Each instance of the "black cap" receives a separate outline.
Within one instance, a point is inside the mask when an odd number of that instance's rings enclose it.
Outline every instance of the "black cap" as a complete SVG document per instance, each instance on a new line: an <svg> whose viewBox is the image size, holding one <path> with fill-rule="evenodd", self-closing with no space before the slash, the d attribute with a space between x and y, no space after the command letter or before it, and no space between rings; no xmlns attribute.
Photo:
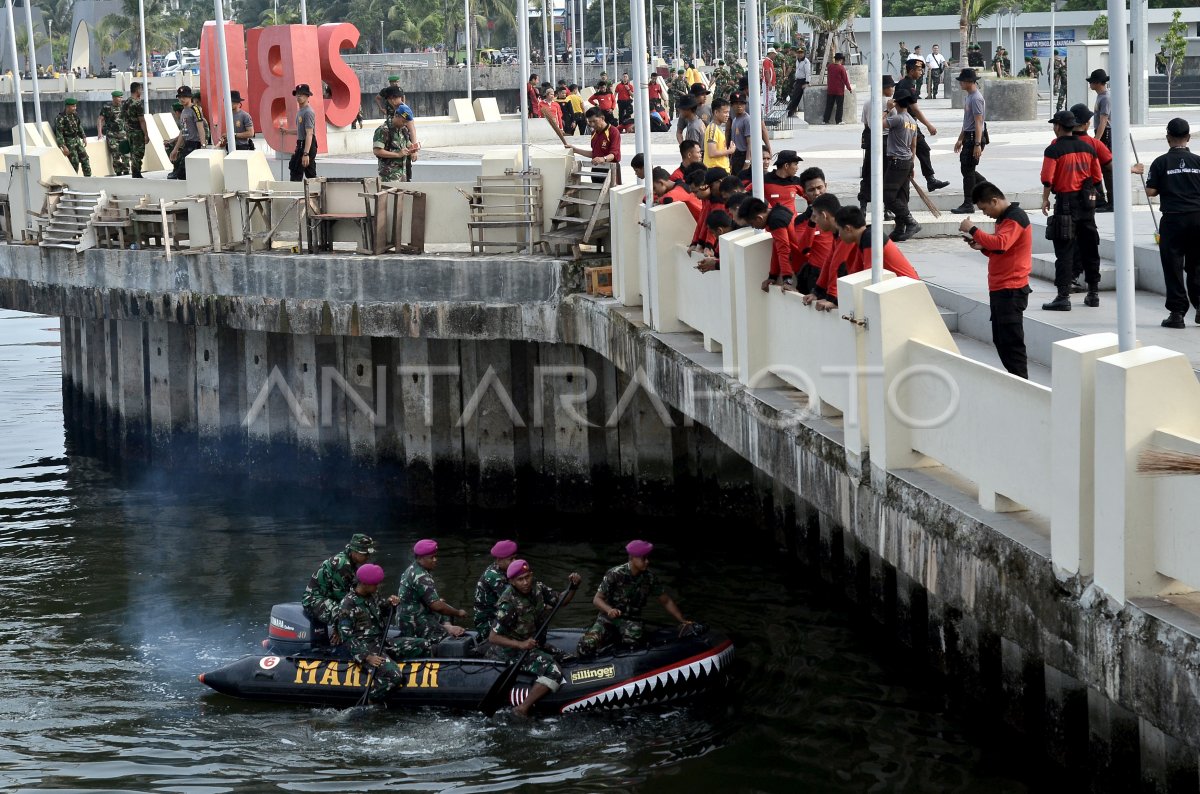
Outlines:
<svg viewBox="0 0 1200 794"><path fill-rule="evenodd" d="M239 103L244 102L242 98L239 91L235 90L230 92L230 103Z"/></svg>
<svg viewBox="0 0 1200 794"><path fill-rule="evenodd" d="M308 84L300 84L295 87L292 93L293 96L304 95L311 97L314 94Z"/></svg>
<svg viewBox="0 0 1200 794"><path fill-rule="evenodd" d="M698 96L707 95L711 93L707 87L700 83L695 83L690 88L690 94L693 96Z"/></svg>
<svg viewBox="0 0 1200 794"><path fill-rule="evenodd" d="M1190 126L1187 120L1177 117L1170 120L1167 125L1167 134L1175 138L1182 138L1190 136Z"/></svg>
<svg viewBox="0 0 1200 794"><path fill-rule="evenodd" d="M738 104L736 103L747 104L747 99L745 95L739 92L735 92L729 95L729 100L730 104Z"/></svg>
<svg viewBox="0 0 1200 794"><path fill-rule="evenodd" d="M1107 84L1110 79L1104 69L1096 69L1087 78L1088 84L1099 83Z"/></svg>
<svg viewBox="0 0 1200 794"><path fill-rule="evenodd" d="M978 78L974 69L968 68L964 68L955 79L959 82L969 82L974 83L978 82Z"/></svg>
<svg viewBox="0 0 1200 794"><path fill-rule="evenodd" d="M686 95L677 102L677 110L694 110L699 104L694 96Z"/></svg>
<svg viewBox="0 0 1200 794"><path fill-rule="evenodd" d="M1085 105L1081 103L1072 106L1069 110L1075 117L1077 126L1086 124L1093 118L1093 112Z"/></svg>
<svg viewBox="0 0 1200 794"><path fill-rule="evenodd" d="M388 86L380 91L380 94L383 99L399 98L401 96L401 92L399 88L395 86Z"/></svg>
<svg viewBox="0 0 1200 794"><path fill-rule="evenodd" d="M885 89L896 86L896 83L891 75L884 75L882 79L882 88Z"/></svg>
<svg viewBox="0 0 1200 794"><path fill-rule="evenodd" d="M189 98L193 97L193 93L192 89L188 86L183 86L178 89L176 94L177 98L181 98L185 97Z"/></svg>
<svg viewBox="0 0 1200 794"><path fill-rule="evenodd" d="M1049 121L1049 123L1071 129L1078 125L1075 114L1067 109L1056 113Z"/></svg>
<svg viewBox="0 0 1200 794"><path fill-rule="evenodd" d="M911 91L902 89L896 92L893 96L894 103L902 107L909 107L912 105L917 103L917 98Z"/></svg>
<svg viewBox="0 0 1200 794"><path fill-rule="evenodd" d="M776 167L792 163L803 162L802 158L793 150L781 150L777 155L775 161Z"/></svg>

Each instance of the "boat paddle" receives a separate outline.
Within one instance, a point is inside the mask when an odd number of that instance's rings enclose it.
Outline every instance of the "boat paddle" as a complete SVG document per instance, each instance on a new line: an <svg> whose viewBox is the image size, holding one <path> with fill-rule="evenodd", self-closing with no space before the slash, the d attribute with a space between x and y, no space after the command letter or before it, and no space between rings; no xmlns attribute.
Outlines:
<svg viewBox="0 0 1200 794"><path fill-rule="evenodd" d="M380 640L374 651L374 655L380 656L384 656L384 649L391 626L392 621L397 611L397 607L392 606L389 612L388 618L384 625ZM361 706L366 703L373 681L378 666L372 666L369 671L364 689L356 705Z"/></svg>
<svg viewBox="0 0 1200 794"><path fill-rule="evenodd" d="M516 660L505 669L493 684L481 701L478 708L487 716L491 717L501 706L513 685L520 670L529 655L531 649L525 649ZM543 622L535 634L535 639L542 637L550 623L569 596L579 586L571 582L568 587L562 594L549 614Z"/></svg>

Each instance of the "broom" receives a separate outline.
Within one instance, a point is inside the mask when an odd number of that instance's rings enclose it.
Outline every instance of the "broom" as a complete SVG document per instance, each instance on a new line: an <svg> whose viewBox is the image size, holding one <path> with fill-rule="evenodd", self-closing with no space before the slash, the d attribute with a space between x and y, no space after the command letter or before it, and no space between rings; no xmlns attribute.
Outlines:
<svg viewBox="0 0 1200 794"><path fill-rule="evenodd" d="M920 187L915 178L915 175L910 175L910 181L912 186L930 212L937 218L941 218L941 212L932 201L931 198L925 190Z"/></svg>
<svg viewBox="0 0 1200 794"><path fill-rule="evenodd" d="M1151 199L1146 192L1146 183L1144 174L1139 174L1142 183L1143 191L1147 198L1155 228L1155 233L1154 238L1157 246L1160 244L1160 239L1159 226L1153 203ZM1132 150L1135 158L1135 162L1140 162L1132 134L1130 132L1129 137Z"/></svg>
<svg viewBox="0 0 1200 794"><path fill-rule="evenodd" d="M1144 476L1153 477L1190 475L1200 474L1200 455L1157 447L1148 447L1138 454L1137 473Z"/></svg>

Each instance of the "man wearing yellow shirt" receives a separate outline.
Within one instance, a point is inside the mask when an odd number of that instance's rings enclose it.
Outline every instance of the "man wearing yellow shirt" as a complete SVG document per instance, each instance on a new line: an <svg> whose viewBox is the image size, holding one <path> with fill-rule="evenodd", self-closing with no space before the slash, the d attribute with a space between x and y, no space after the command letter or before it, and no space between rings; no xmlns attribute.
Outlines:
<svg viewBox="0 0 1200 794"><path fill-rule="evenodd" d="M707 83L702 72L695 67L694 63L689 62L685 76L689 89L694 85L699 84L707 86Z"/></svg>
<svg viewBox="0 0 1200 794"><path fill-rule="evenodd" d="M570 102L573 113L573 119L575 128L579 134L585 134L588 130L585 120L585 109L582 97L579 92L579 86L576 84L570 84L567 98Z"/></svg>
<svg viewBox="0 0 1200 794"><path fill-rule="evenodd" d="M704 142L704 165L709 168L718 167L730 172L730 156L736 151L736 147L732 145L727 146L725 130L729 115L729 101L722 99L712 101L712 122L706 127Z"/></svg>

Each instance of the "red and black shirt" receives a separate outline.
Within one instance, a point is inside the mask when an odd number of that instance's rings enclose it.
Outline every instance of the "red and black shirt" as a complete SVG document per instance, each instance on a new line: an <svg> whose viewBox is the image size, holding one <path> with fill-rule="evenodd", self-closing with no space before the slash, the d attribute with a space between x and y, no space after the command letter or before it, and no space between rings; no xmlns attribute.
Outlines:
<svg viewBox="0 0 1200 794"><path fill-rule="evenodd" d="M1045 151L1041 173L1041 181L1044 186L1049 186L1054 194L1075 193L1102 182L1103 178L1098 157L1092 146L1080 139L1073 136L1058 137Z"/></svg>
<svg viewBox="0 0 1200 794"><path fill-rule="evenodd" d="M995 232L990 234L973 227L970 235L988 257L988 291L1024 288L1028 284L1031 267L1032 245L1032 231L1027 214L1015 203L1011 203L1002 216L996 221Z"/></svg>

